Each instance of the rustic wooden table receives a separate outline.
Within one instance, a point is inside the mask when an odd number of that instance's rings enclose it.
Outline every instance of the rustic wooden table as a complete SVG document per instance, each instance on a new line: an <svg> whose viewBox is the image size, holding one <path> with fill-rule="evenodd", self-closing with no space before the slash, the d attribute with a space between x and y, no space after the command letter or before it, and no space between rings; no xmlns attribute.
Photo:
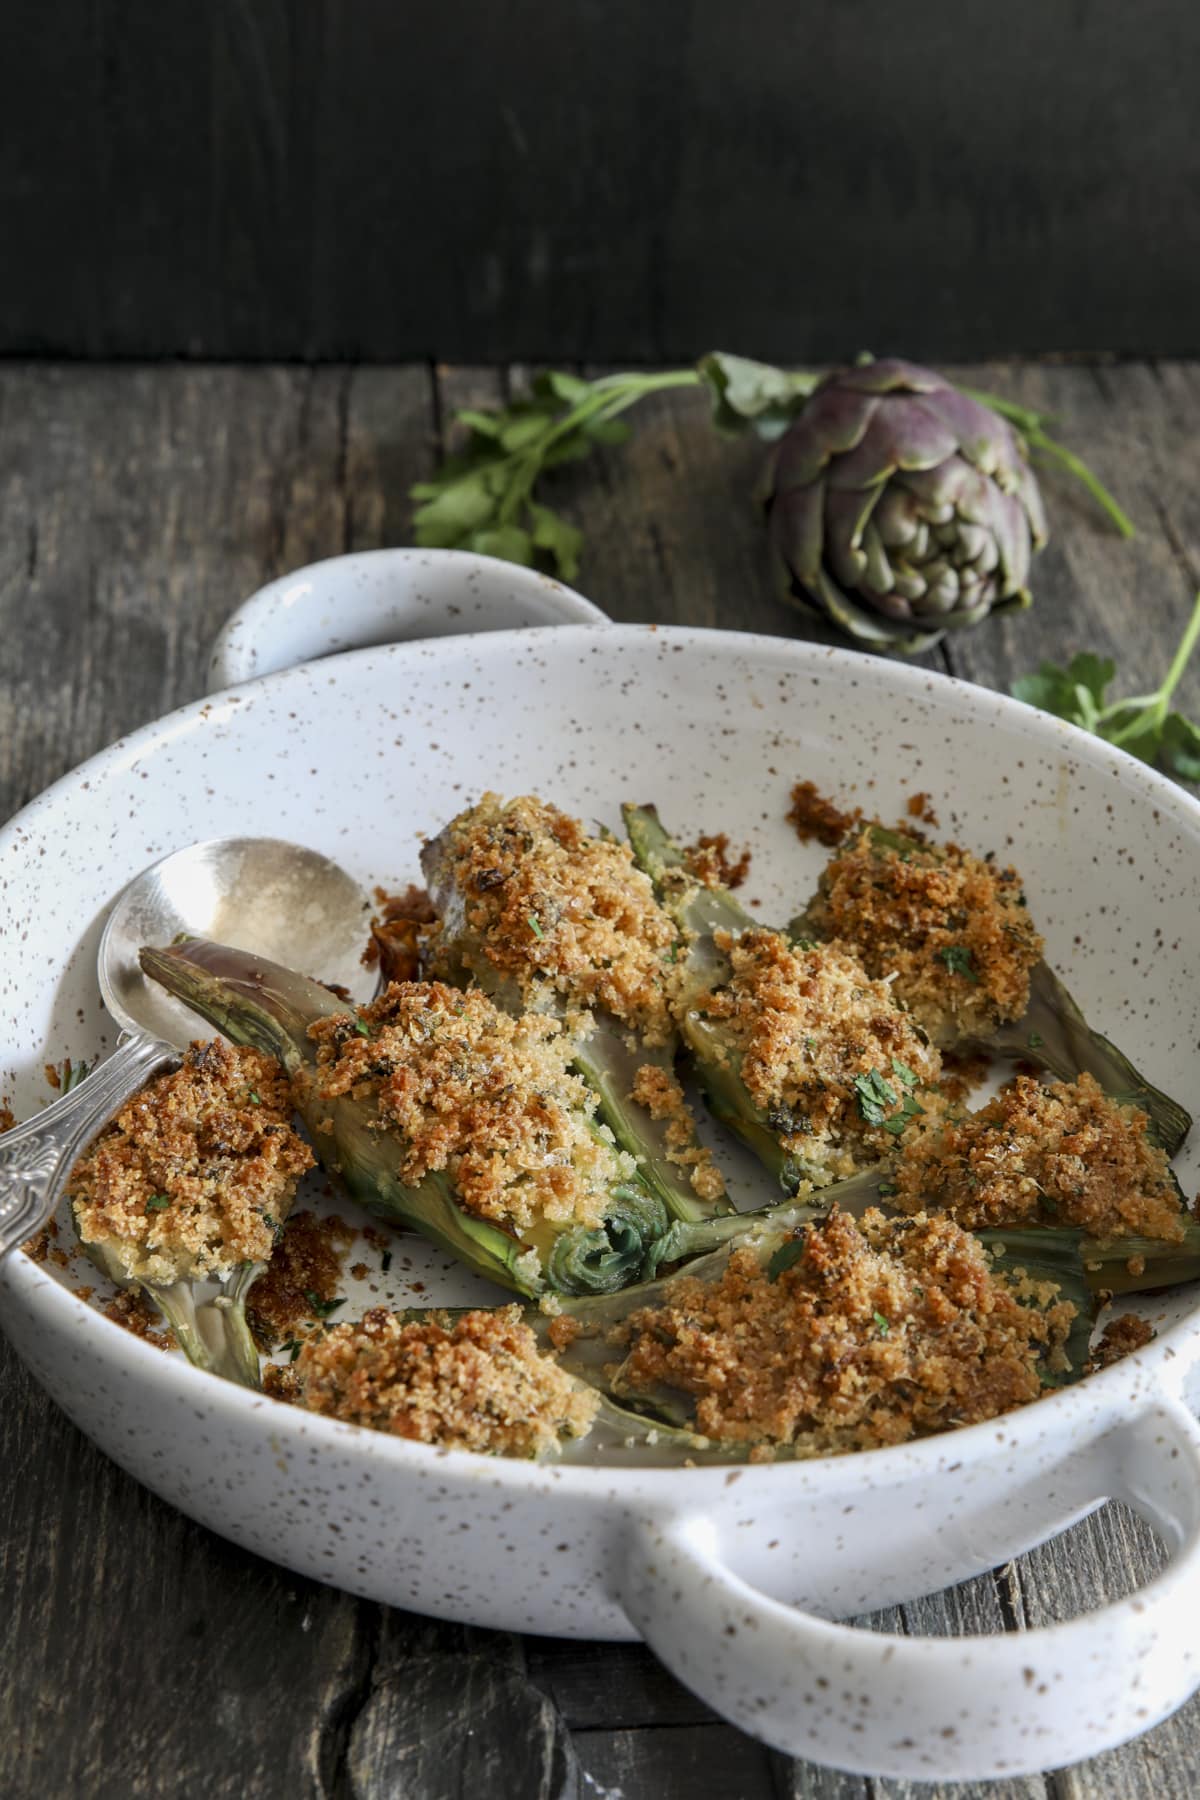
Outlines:
<svg viewBox="0 0 1200 1800"><path fill-rule="evenodd" d="M847 1800L897 1800L908 1784L843 1776L778 1756L716 1719L638 1647L529 1639L429 1622L305 1582L224 1543L139 1489L62 1418L4 1348L0 1353L0 1788L6 1796L364 1797L673 1800L827 1796ZM464 369L33 365L0 367L0 817L16 810L64 771L126 730L200 693L209 643L232 606L266 579L320 556L407 541L407 485L430 468L455 406L486 403L506 389L504 373ZM1200 580L1200 365L987 366L962 378L1059 414L1065 439L1086 454L1131 510L1139 537L1121 545L1073 487L1047 480L1054 539L1036 569L1036 609L955 639L931 664L1000 688L1039 661L1086 647L1114 653L1131 692L1157 684ZM758 450L714 438L698 395L667 396L645 406L631 447L562 478L563 503L589 534L582 587L617 619L675 621L795 634L803 623L767 592L761 536L746 498ZM1056 1542L993 1574L879 1617L881 1625L914 1633L1017 1630L1071 1615L1143 1582L1162 1560L1158 1544L1134 1516L1110 1506ZM921 1790L991 1800L1191 1800L1200 1764L1200 1697L1137 1743L1076 1768L1022 1780ZM1182 697L1200 711L1200 667Z"/></svg>

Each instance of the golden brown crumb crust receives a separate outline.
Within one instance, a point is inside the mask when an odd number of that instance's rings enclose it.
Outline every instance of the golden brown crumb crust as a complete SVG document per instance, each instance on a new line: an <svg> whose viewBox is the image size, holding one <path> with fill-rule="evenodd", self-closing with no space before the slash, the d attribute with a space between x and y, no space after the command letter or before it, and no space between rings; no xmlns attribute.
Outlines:
<svg viewBox="0 0 1200 1800"><path fill-rule="evenodd" d="M828 847L837 847L862 817L861 810L856 808L850 811L840 809L819 791L812 780L796 782L791 791L789 811L786 816L801 842L806 843L815 840Z"/></svg>
<svg viewBox="0 0 1200 1800"><path fill-rule="evenodd" d="M707 886L732 891L742 886L747 878L751 867L752 855L749 849L743 849L736 858L730 854L728 833L703 834L683 852L687 867L699 882Z"/></svg>
<svg viewBox="0 0 1200 1800"><path fill-rule="evenodd" d="M814 932L850 945L873 977L894 977L894 992L933 1039L944 1046L966 1036L987 1035L1000 1023L1020 1017L1028 1006L1030 974L1045 946L1024 905L1020 878L1013 868L995 866L952 844L937 849L914 841L911 849L878 846L868 826L827 865L807 915Z"/></svg>
<svg viewBox="0 0 1200 1800"><path fill-rule="evenodd" d="M696 1429L713 1438L762 1445L796 1445L809 1454L877 1447L995 1416L1037 1398L1041 1391L1040 1359L1059 1357L1076 1311L1047 1284L1028 1284L1020 1291L1038 1304L1024 1305L1007 1283L994 1277L980 1243L942 1216L889 1220L873 1209L859 1223L838 1211L804 1231L799 1259L772 1278L749 1247L736 1249L718 1283L682 1274L671 1284L669 1303L635 1313L624 1330L629 1346L616 1384L622 1393L664 1383L694 1397Z"/></svg>
<svg viewBox="0 0 1200 1800"><path fill-rule="evenodd" d="M1156 1336L1153 1326L1136 1314L1126 1313L1112 1320L1106 1325L1098 1342L1092 1350L1085 1367L1085 1373L1089 1374L1114 1363L1151 1342Z"/></svg>
<svg viewBox="0 0 1200 1800"><path fill-rule="evenodd" d="M290 1125L292 1105L287 1079L279 1063L256 1049L233 1047L219 1040L192 1043L177 1071L157 1077L132 1097L74 1167L68 1187L82 1241L103 1245L131 1277L162 1284L204 1276L226 1276L240 1262L268 1260L300 1177L315 1158Z"/></svg>
<svg viewBox="0 0 1200 1800"><path fill-rule="evenodd" d="M473 1311L453 1320L441 1314L417 1321L377 1307L357 1322L337 1326L305 1343L295 1366L297 1398L309 1410L427 1444L519 1457L537 1457L556 1447L562 1438L585 1436L598 1406L597 1396L577 1387L550 1356L542 1353L516 1305L492 1311Z"/></svg>
<svg viewBox="0 0 1200 1800"><path fill-rule="evenodd" d="M343 1255L355 1238L355 1230L336 1215L321 1217L306 1210L291 1215L266 1271L250 1286L245 1315L258 1348L269 1352L282 1341L298 1338L313 1321L332 1307L340 1292Z"/></svg>
<svg viewBox="0 0 1200 1800"><path fill-rule="evenodd" d="M685 1097L681 1084L673 1072L658 1064L645 1064L637 1070L629 1098L636 1104L644 1107L655 1121L668 1121L665 1137L667 1159L677 1166L688 1171L691 1188L703 1201L714 1201L724 1196L726 1189L724 1179L709 1150L696 1141L694 1115Z"/></svg>
<svg viewBox="0 0 1200 1800"><path fill-rule="evenodd" d="M514 979L528 999L545 982L573 1007L604 1009L657 1044L669 1040L672 1028L665 991L668 967L664 957L676 940L676 928L655 899L650 879L635 867L627 844L587 835L580 822L532 795L505 802L490 792L446 828L456 887L466 900L466 920L492 966Z"/></svg>
<svg viewBox="0 0 1200 1800"><path fill-rule="evenodd" d="M572 1040L556 1021L534 1013L510 1018L479 989L463 991L435 982L392 984L379 999L355 1014L335 1014L309 1027L317 1047L319 1093L329 1100L348 1093L377 1102L381 1125L399 1137L404 1153L399 1175L413 1187L432 1172L447 1171L463 1206L474 1213L521 1232L540 1220L596 1226L610 1209L612 1185L635 1174L635 1165L592 1120L596 1099L571 1068Z"/></svg>
<svg viewBox="0 0 1200 1800"><path fill-rule="evenodd" d="M697 1014L719 1022L741 1052L741 1075L754 1102L768 1114L788 1149L802 1155L808 1166L824 1165L824 1180L838 1179L896 1147L897 1135L872 1122L872 1107L857 1083L876 1072L891 1087L895 1105L884 1099L883 1110L899 1118L906 1085L896 1074L897 1063L906 1071L917 1094L937 1081L941 1058L896 1004L888 984L870 979L853 953L836 943L793 947L777 932L753 928L738 934L716 932L715 942L729 957L731 973L728 983L692 1001Z"/></svg>
<svg viewBox="0 0 1200 1800"><path fill-rule="evenodd" d="M379 912L371 918L371 936L361 959L366 967L378 966L383 982L416 980L420 973L423 948L437 920L427 890L412 883L404 891L394 894L379 886L374 891Z"/></svg>
<svg viewBox="0 0 1200 1800"><path fill-rule="evenodd" d="M1148 1117L1136 1107L1117 1105L1086 1072L1071 1084L1018 1075L977 1113L945 1118L907 1136L895 1176L894 1204L903 1211L941 1208L968 1228L1035 1221L1075 1225L1098 1237L1133 1234L1178 1242L1187 1223L1163 1151L1148 1139Z"/></svg>

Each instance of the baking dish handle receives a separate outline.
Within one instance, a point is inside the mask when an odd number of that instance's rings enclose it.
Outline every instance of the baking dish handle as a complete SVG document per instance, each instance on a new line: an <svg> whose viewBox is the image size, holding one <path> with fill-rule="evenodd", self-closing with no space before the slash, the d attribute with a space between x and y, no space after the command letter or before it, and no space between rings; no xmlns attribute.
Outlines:
<svg viewBox="0 0 1200 1800"><path fill-rule="evenodd" d="M631 1545L621 1601L646 1642L677 1677L732 1723L793 1755L850 1772L921 1780L1009 1777L1067 1765L1127 1741L1168 1715L1200 1685L1200 1427L1181 1401L1167 1398L1114 1429L1093 1447L1100 1457L1096 1495L1124 1500L1148 1521L1174 1553L1166 1569L1141 1590L1064 1624L991 1636L929 1638L888 1635L828 1621L766 1597L722 1561L717 1527L705 1516L683 1515L662 1526L640 1522Z"/></svg>
<svg viewBox="0 0 1200 1800"><path fill-rule="evenodd" d="M226 622L211 649L207 688L211 693L292 666L348 650L422 638L564 624L608 624L608 615L573 589L537 571L473 552L398 548L349 553L300 568L269 583L243 602Z"/></svg>

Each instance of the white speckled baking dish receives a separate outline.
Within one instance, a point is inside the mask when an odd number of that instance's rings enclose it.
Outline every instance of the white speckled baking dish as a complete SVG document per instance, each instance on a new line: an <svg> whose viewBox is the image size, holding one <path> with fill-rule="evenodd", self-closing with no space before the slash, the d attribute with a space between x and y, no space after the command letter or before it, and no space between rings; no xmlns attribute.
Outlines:
<svg viewBox="0 0 1200 1800"><path fill-rule="evenodd" d="M306 1415L214 1380L122 1332L70 1290L87 1276L15 1255L0 1273L0 1318L30 1368L82 1429L138 1479L215 1530L294 1569L404 1607L501 1628L603 1637L643 1636L674 1671L730 1719L790 1752L853 1770L919 1778L982 1777L1067 1764L1147 1728L1200 1684L1194 1626L1200 1598L1200 1435L1189 1408L1200 1351L1200 1291L1153 1302L1158 1339L1128 1360L1003 1420L892 1450L802 1464L684 1471L625 1466L539 1466L433 1451ZM1001 697L906 667L781 640L677 629L572 626L370 648L274 674L149 726L62 780L0 833L0 887L5 915L0 1088L26 1116L46 1097L40 1071L48 1058L94 1054L110 1036L92 979L99 926L109 902L138 870L177 846L232 830L286 835L333 854L364 882L415 877L418 841L483 788L543 792L584 816L615 822L622 798L656 798L683 832L725 828L755 852L751 888L765 919L788 917L811 887L821 854L801 851L784 823L787 789L800 774L891 817L915 788L929 793L949 834L1017 859L1052 959L1094 1018L1165 1088L1193 1105L1200 1089L1200 806L1181 791L1100 743ZM1139 1594L1053 1629L996 1639L916 1640L855 1631L826 1621L961 1580L1042 1540L1105 1496L1121 1496L1151 1520L1173 1553L1167 1570ZM406 1238L399 1304L419 1274L431 1302L484 1291ZM1187 1191L1197 1188L1195 1147L1177 1165Z"/></svg>

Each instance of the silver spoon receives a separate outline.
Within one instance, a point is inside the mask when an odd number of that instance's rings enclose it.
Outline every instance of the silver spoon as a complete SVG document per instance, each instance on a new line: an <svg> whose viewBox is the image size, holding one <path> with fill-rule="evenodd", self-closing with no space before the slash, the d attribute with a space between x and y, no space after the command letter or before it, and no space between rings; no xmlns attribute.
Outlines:
<svg viewBox="0 0 1200 1800"><path fill-rule="evenodd" d="M98 950L98 980L105 1007L122 1029L116 1050L88 1078L31 1120L0 1137L0 1258L38 1231L52 1215L76 1160L88 1143L155 1071L178 1063L180 1053L199 1032L195 1014L143 976L136 954L143 945L168 945L182 933L230 944L346 987L355 998L370 998L377 978L360 964L372 906L358 885L332 861L316 851L266 837L215 839L174 853L142 873L118 898L106 923Z"/></svg>

